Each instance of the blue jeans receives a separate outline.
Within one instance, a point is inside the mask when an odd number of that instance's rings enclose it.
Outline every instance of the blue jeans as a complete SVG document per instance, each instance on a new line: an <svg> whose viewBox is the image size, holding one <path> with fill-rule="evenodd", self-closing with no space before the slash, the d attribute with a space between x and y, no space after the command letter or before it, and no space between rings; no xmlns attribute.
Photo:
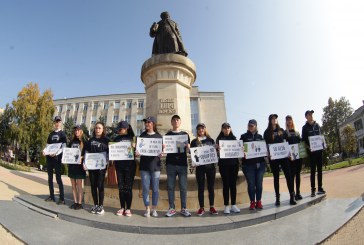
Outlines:
<svg viewBox="0 0 364 245"><path fill-rule="evenodd" d="M167 177L168 197L169 203L169 207L175 209L175 190L176 178L178 175L180 194L181 204L181 208L184 209L186 208L187 188L187 166L172 165L168 164L166 166Z"/></svg>
<svg viewBox="0 0 364 245"><path fill-rule="evenodd" d="M143 201L145 206L150 206L149 194L150 186L151 184L152 190L152 206L157 206L158 202L159 194L159 187L160 171L140 171L141 177L142 187L142 191Z"/></svg>
<svg viewBox="0 0 364 245"><path fill-rule="evenodd" d="M247 180L247 183L248 187L247 187L250 200L251 201L257 201L261 200L263 187L262 183L263 181L263 176L265 172L266 163L256 163L254 164L243 164L242 168L245 176Z"/></svg>

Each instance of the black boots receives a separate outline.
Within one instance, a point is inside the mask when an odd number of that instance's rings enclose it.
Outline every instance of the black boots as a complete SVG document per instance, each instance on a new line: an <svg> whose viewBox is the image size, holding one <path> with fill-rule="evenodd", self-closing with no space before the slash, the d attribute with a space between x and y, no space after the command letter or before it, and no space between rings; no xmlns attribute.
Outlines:
<svg viewBox="0 0 364 245"><path fill-rule="evenodd" d="M311 191L311 197L315 197L316 195L316 188L312 188Z"/></svg>
<svg viewBox="0 0 364 245"><path fill-rule="evenodd" d="M290 194L290 205L296 205L297 204L295 200L295 194L296 193L292 192Z"/></svg>
<svg viewBox="0 0 364 245"><path fill-rule="evenodd" d="M280 206L280 194L276 194L276 200L275 204L276 206Z"/></svg>
<svg viewBox="0 0 364 245"><path fill-rule="evenodd" d="M302 200L303 198L299 191L298 191L295 196L295 200Z"/></svg>

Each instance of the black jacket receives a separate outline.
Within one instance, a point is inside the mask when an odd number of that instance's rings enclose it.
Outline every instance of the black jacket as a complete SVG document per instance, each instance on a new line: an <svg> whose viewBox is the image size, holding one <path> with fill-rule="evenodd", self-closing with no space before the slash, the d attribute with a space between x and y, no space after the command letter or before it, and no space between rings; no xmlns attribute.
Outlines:
<svg viewBox="0 0 364 245"><path fill-rule="evenodd" d="M258 132L257 132L254 134L253 134L249 131L245 132L247 133L241 135L240 140L244 140L242 141L245 142L260 141L264 140L262 136L263 135L258 134ZM244 165L245 164L252 164L265 162L264 159L264 157L258 157L260 158L255 158L247 159L243 158L242 160Z"/></svg>
<svg viewBox="0 0 364 245"><path fill-rule="evenodd" d="M157 171L161 171L161 160L159 156L142 156L144 155L140 156L140 162L139 169L143 171L149 171L153 172ZM162 136L158 133L152 134L154 135L150 135L145 131L138 137L143 138L162 138Z"/></svg>
<svg viewBox="0 0 364 245"><path fill-rule="evenodd" d="M238 158L223 158L223 159L219 157L218 163L220 167L221 163L223 165L238 165L239 163L239 162ZM216 144L218 145L220 140L236 140L236 137L234 136L218 136L216 140Z"/></svg>
<svg viewBox="0 0 364 245"><path fill-rule="evenodd" d="M301 142L301 138L299 132L294 130L288 130L290 131L285 130L284 133L284 137L290 145L291 144L297 144Z"/></svg>
<svg viewBox="0 0 364 245"><path fill-rule="evenodd" d="M172 165L187 166L187 152L185 147L185 152L181 153L171 153L167 154L166 159L166 164L168 165ZM187 133L183 131L177 132L170 131L165 135L187 135L188 137L188 144L190 143L190 139Z"/></svg>
<svg viewBox="0 0 364 245"><path fill-rule="evenodd" d="M309 147L309 136L321 135L321 130L319 124L315 121L312 125L307 122L306 123L302 128L302 139Z"/></svg>
<svg viewBox="0 0 364 245"><path fill-rule="evenodd" d="M268 129L265 130L264 135L264 140L265 140L267 144L282 143L283 143L285 139L284 130L281 128L276 128L273 132L273 134L270 133ZM279 133L279 132L281 132L280 136Z"/></svg>
<svg viewBox="0 0 364 245"><path fill-rule="evenodd" d="M116 160L115 159L114 164L118 164L120 165L122 169L129 169L131 167L135 168L134 167L136 163L135 164L135 160ZM114 138L114 142L129 142L133 143L133 137L131 137L128 135L118 135ZM134 149L131 150L134 152Z"/></svg>

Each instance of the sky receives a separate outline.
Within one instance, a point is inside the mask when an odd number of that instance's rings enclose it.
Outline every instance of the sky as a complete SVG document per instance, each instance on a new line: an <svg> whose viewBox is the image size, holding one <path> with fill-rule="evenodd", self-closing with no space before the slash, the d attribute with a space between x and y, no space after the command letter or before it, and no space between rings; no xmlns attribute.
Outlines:
<svg viewBox="0 0 364 245"><path fill-rule="evenodd" d="M329 98L338 99L343 96L350 101L352 107L356 109L363 105L364 55L364 0L306 0L259 0L255 1L235 0L188 0L184 1L150 0L121 1L117 0L0 0L0 108L17 97L17 93L29 82L37 82L41 90L52 89L55 99L107 94L145 92L140 76L141 66L151 55L153 39L149 37L149 29L153 22L159 21L161 12L168 11L172 19L178 23L182 38L190 58L196 65L197 78L195 84L201 91L224 92L227 119L236 135L244 133L249 119L256 118L261 134L267 126L269 114L276 113L283 128L285 115L292 114L299 132L305 121L304 112L311 109L315 111L314 117L321 125L322 111Z"/></svg>

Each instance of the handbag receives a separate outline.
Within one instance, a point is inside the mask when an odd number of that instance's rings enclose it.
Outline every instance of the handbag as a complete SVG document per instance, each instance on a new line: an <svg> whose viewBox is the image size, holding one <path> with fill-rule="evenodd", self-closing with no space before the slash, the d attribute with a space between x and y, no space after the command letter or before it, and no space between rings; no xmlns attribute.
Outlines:
<svg viewBox="0 0 364 245"><path fill-rule="evenodd" d="M114 164L110 164L108 165L107 174L107 184L110 185L117 185L118 183L117 178L116 169Z"/></svg>

